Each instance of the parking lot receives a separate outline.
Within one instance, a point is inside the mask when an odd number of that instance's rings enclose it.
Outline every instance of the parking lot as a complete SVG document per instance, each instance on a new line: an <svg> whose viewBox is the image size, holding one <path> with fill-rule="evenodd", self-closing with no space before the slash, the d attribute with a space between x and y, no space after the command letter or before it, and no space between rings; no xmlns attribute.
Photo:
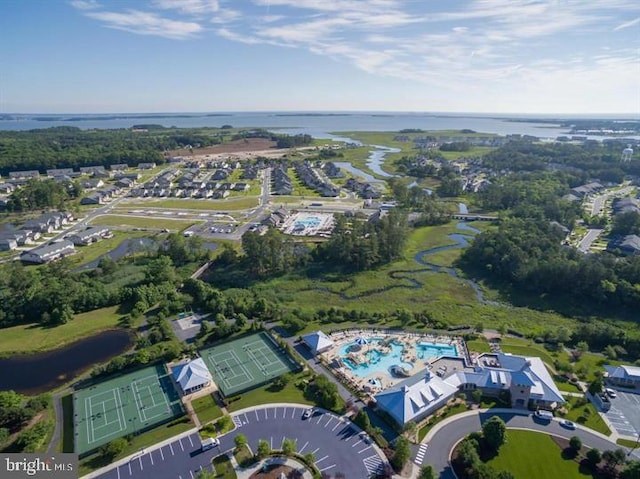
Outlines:
<svg viewBox="0 0 640 479"><path fill-rule="evenodd" d="M256 451L259 438L268 441L273 449L280 449L285 438L296 440L297 452L301 454L314 453L315 462L320 471L330 477L340 473L349 478L366 478L382 469L383 461L373 446L370 437L357 432L351 423L332 413L316 412L307 419L302 418L305 408L288 406L272 406L234 415L233 420L237 427L236 432L245 434L248 438L250 447Z"/></svg>
<svg viewBox="0 0 640 479"><path fill-rule="evenodd" d="M611 409L605 413L606 417L620 435L636 437L640 432L640 395L623 391L616 388L616 398L610 398L612 405Z"/></svg>
<svg viewBox="0 0 640 479"><path fill-rule="evenodd" d="M285 438L292 439L296 442L296 451L301 454L314 453L315 463L325 476L330 478L342 475L347 478L366 478L382 470L384 463L370 437L355 429L352 423L332 413L316 411L309 417L303 417L307 407L290 405L272 405L238 413L231 416L237 429L219 438L221 444L205 452L201 451L198 433L188 433L159 447L141 451L127 462L97 476L100 479L194 479L201 470L212 470L211 461L216 455L231 451L235 446L233 437L242 432L247 438L251 449L256 452L259 439L268 441L272 449L280 449Z"/></svg>

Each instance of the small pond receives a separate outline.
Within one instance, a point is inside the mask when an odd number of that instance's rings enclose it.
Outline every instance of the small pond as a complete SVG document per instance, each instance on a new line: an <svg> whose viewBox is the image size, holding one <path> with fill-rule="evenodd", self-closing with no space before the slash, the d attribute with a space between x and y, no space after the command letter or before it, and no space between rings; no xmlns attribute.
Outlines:
<svg viewBox="0 0 640 479"><path fill-rule="evenodd" d="M133 344L132 336L125 330L111 330L80 340L58 349L42 353L14 355L10 357L0 359L0 390L12 389L25 394L36 394L50 390L72 380L96 364L104 362L127 351Z"/></svg>

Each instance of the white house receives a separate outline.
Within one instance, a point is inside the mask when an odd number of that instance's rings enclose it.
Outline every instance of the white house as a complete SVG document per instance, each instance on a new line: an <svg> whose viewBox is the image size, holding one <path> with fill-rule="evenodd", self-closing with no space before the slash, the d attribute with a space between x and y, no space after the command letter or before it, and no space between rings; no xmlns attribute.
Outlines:
<svg viewBox="0 0 640 479"><path fill-rule="evenodd" d="M172 373L176 382L179 384L182 390L185 395L191 394L210 385L212 381L212 376L201 357L172 367Z"/></svg>
<svg viewBox="0 0 640 479"><path fill-rule="evenodd" d="M607 382L613 385L631 388L640 388L640 367L624 365L614 366L605 365L606 377Z"/></svg>
<svg viewBox="0 0 640 479"><path fill-rule="evenodd" d="M326 351L332 347L334 343L323 331L317 331L306 335L302 337L302 339L306 345L310 348L314 355L321 353Z"/></svg>

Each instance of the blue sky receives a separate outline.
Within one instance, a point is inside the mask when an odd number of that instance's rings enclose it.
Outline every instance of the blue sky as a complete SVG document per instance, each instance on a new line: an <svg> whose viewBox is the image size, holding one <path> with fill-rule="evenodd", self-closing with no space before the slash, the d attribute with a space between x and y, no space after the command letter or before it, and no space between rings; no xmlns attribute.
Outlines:
<svg viewBox="0 0 640 479"><path fill-rule="evenodd" d="M0 0L0 112L138 112L304 110L364 110L514 113L640 113L640 2L636 0Z"/></svg>

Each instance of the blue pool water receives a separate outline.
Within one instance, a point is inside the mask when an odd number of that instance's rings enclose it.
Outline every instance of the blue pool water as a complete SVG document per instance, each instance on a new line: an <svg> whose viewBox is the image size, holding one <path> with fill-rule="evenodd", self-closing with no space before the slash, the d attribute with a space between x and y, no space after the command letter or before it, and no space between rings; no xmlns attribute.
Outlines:
<svg viewBox="0 0 640 479"><path fill-rule="evenodd" d="M302 218L295 221L294 226L295 227L317 227L319 226L321 221L318 217L305 217L307 218Z"/></svg>
<svg viewBox="0 0 640 479"><path fill-rule="evenodd" d="M366 377L372 374L385 374L390 377L389 367L396 365L400 366L408 370L413 368L413 364L401 361L403 349L402 345L395 343L390 343L391 352L387 354L383 354L375 348L380 339L370 339L370 344L362 346L362 351L356 354L364 354L368 362L363 364L355 364L347 358L348 352L348 348L355 343L349 343L342 346L339 351L339 355L342 359L344 364L348 366L354 373L357 377Z"/></svg>
<svg viewBox="0 0 640 479"><path fill-rule="evenodd" d="M458 355L457 348L453 345L443 344L439 344L424 342L420 342L417 346L417 357L420 359L425 359L431 357L452 356L457 357Z"/></svg>

